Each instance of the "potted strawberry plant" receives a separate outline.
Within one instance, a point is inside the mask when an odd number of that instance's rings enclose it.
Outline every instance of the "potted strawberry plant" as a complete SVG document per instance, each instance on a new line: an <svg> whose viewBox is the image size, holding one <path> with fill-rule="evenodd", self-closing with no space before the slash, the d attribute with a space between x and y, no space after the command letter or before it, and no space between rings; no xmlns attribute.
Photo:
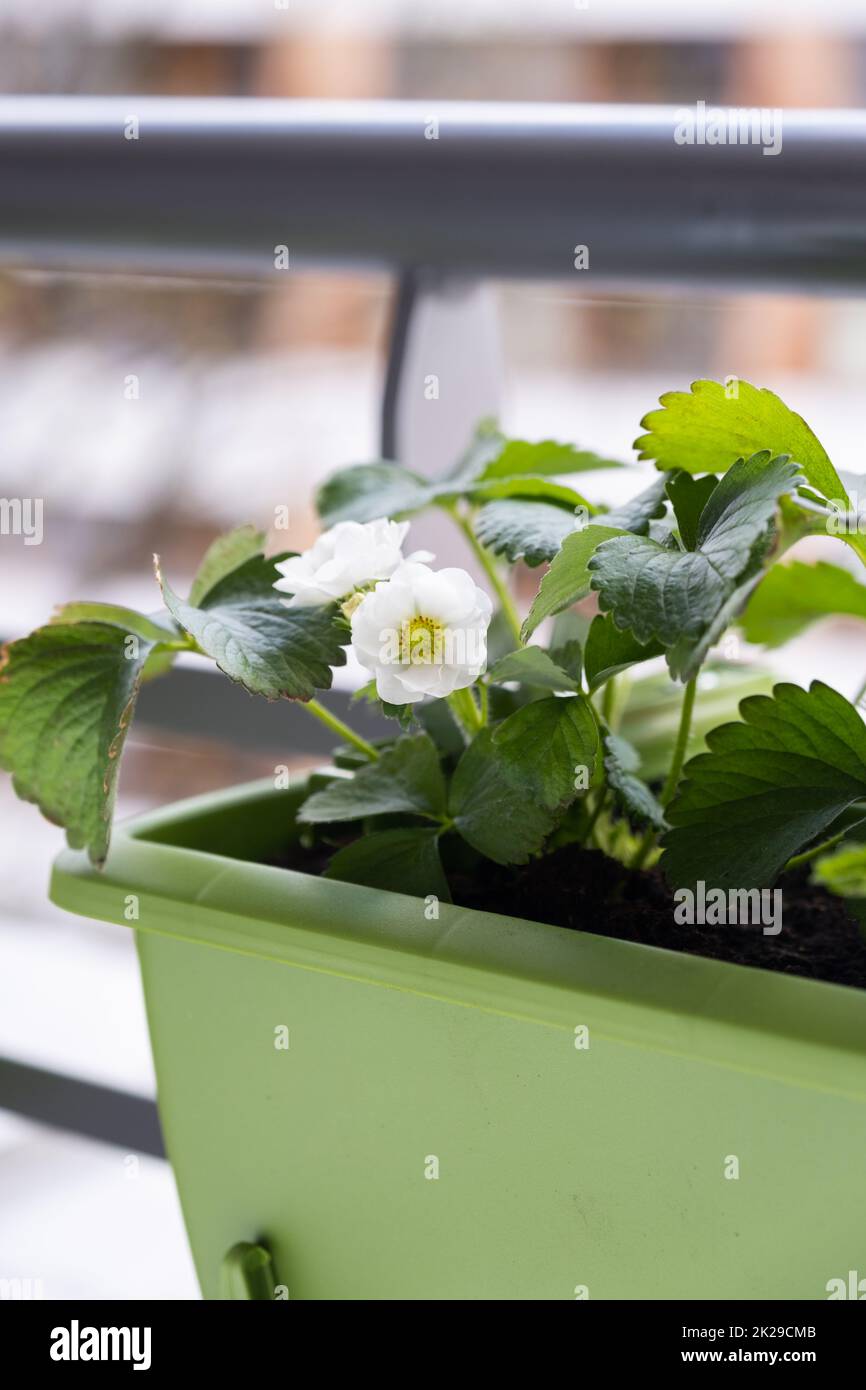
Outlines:
<svg viewBox="0 0 866 1390"><path fill-rule="evenodd" d="M65 828L70 846L55 866L52 897L70 910L135 927L147 1001L164 1129L205 1296L332 1298L824 1298L863 1257L859 1161L866 1139L866 946L857 924L866 894L866 727L825 671L805 689L714 657L729 626L772 646L828 612L866 614L866 590L844 565L779 562L801 538L828 533L862 561L866 542L843 479L806 423L768 390L700 381L647 416L637 447L658 473L628 504L611 508L579 491L580 475L622 465L565 444L508 440L486 425L456 467L432 484L384 461L342 470L318 494L323 534L306 554L265 556L262 535L245 526L212 546L184 599L156 565L165 609L156 616L78 601L5 651L0 679L0 757L20 794ZM153 813L110 835L118 765L141 683L162 674L179 651L200 652L254 695L297 700L335 733L334 764L295 784L259 783ZM393 721L393 735L373 741L318 701L350 644L370 676L360 695ZM485 582L405 549L412 514L441 507L470 542ZM507 568L547 566L527 615L517 613Z"/></svg>

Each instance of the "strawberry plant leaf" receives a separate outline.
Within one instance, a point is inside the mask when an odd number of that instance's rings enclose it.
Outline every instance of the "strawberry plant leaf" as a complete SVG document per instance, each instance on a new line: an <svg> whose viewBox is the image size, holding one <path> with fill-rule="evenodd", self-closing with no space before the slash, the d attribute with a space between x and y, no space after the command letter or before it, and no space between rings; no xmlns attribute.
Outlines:
<svg viewBox="0 0 866 1390"><path fill-rule="evenodd" d="M622 462L601 456L593 451L579 449L571 444L548 440L533 442L517 439L509 439L491 462L487 464L480 476L484 479L539 475L555 476L579 472L623 467Z"/></svg>
<svg viewBox="0 0 866 1390"><path fill-rule="evenodd" d="M523 863L539 849L577 793L575 768L586 767L591 785L599 770L599 733L592 710L584 696L561 698L552 697L530 703L505 719L494 729L483 729L464 752L452 781L450 809L457 829L474 848L499 863Z"/></svg>
<svg viewBox="0 0 866 1390"><path fill-rule="evenodd" d="M426 480L393 463L382 461L348 467L332 475L319 489L316 495L316 506L323 525L329 528L342 521L366 522L382 517L395 519L409 515L427 505L431 499L431 489Z"/></svg>
<svg viewBox="0 0 866 1390"><path fill-rule="evenodd" d="M575 688L579 689L583 670L583 649L582 642L577 638L570 638L550 647L549 656L553 662L570 676L575 683Z"/></svg>
<svg viewBox="0 0 866 1390"><path fill-rule="evenodd" d="M198 568L190 589L189 602L196 607L215 584L242 564L264 550L265 534L252 525L244 525L216 539L207 550Z"/></svg>
<svg viewBox="0 0 866 1390"><path fill-rule="evenodd" d="M695 673L708 649L732 619L760 574L766 551L769 529L781 496L795 488L799 475L798 466L783 456L771 461L761 454L735 464L716 487L701 513L694 551L678 552L647 537L621 536L604 543L586 560L602 611L611 613L618 628L631 630L639 643L660 642L666 649L671 674L687 681Z"/></svg>
<svg viewBox="0 0 866 1390"><path fill-rule="evenodd" d="M479 422L467 447L454 464L443 476L443 481L456 483L460 485L467 481L476 479L483 474L488 464L498 457L507 441L493 417L486 417Z"/></svg>
<svg viewBox="0 0 866 1390"><path fill-rule="evenodd" d="M94 622L118 628L127 634L136 636L149 643L172 642L178 639L178 630L166 614L165 623L123 606L89 601L73 601L57 608L49 621L52 625L84 622Z"/></svg>
<svg viewBox="0 0 866 1390"><path fill-rule="evenodd" d="M588 515L596 510L580 493L543 475L528 475L524 477L458 477L430 482L394 464L382 462L350 467L335 474L318 490L316 505L323 524L330 527L341 521L351 520L365 522L384 516L395 518L408 516L434 504L448 505L463 497L478 503L518 497L550 502L571 510L573 520L574 510L579 507Z"/></svg>
<svg viewBox="0 0 866 1390"><path fill-rule="evenodd" d="M650 824L658 831L665 827L664 813L661 805L648 786L638 775L641 760L633 746L620 736L606 731L603 736L604 752L604 766L608 785L613 792L617 801L631 822L640 825Z"/></svg>
<svg viewBox="0 0 866 1390"><path fill-rule="evenodd" d="M524 863L540 848L556 824L556 817L534 801L524 785L515 779L512 769L494 746L492 729L486 727L475 737L460 759L451 784L450 809L456 828L464 839L481 853L498 863Z"/></svg>
<svg viewBox="0 0 866 1390"><path fill-rule="evenodd" d="M673 507L682 545L687 551L696 549L699 522L701 514L719 480L713 475L709 474L697 478L690 474L682 471L672 476L667 484L666 490Z"/></svg>
<svg viewBox="0 0 866 1390"><path fill-rule="evenodd" d="M298 818L303 823L320 823L354 820L377 814L398 813L441 818L445 810L446 790L437 750L431 738L425 732L401 737L374 762L360 767L350 779L335 779L326 787L308 797L299 811Z"/></svg>
<svg viewBox="0 0 866 1390"><path fill-rule="evenodd" d="M744 635L749 642L776 648L794 637L814 621L832 615L843 615L866 619L866 588L847 570L826 562L814 563L793 562L775 566L766 574L752 595L741 621Z"/></svg>
<svg viewBox="0 0 866 1390"><path fill-rule="evenodd" d="M706 735L708 750L687 762L678 793L666 812L671 828L663 840L662 868L671 887L692 887L699 879L712 888L770 888L789 859L820 838L846 809L866 795L866 727L855 708L828 685L815 681L807 691L788 683L775 686L771 696L751 696L740 704L741 722L723 725Z"/></svg>
<svg viewBox="0 0 866 1390"><path fill-rule="evenodd" d="M449 501L461 495L479 503L499 499L515 498L536 499L570 509L573 523L578 507L584 516L591 515L598 510L583 495L571 488L545 476L524 476L483 478L470 484L461 492L456 492L444 485L431 487L429 501Z"/></svg>
<svg viewBox="0 0 866 1390"><path fill-rule="evenodd" d="M600 750L599 729L590 703L583 695L561 698L552 697L531 703L511 715L494 729L493 747L504 760L509 770L545 809L557 812L568 806L575 797L575 767L587 768L590 784L595 777Z"/></svg>
<svg viewBox="0 0 866 1390"><path fill-rule="evenodd" d="M505 656L497 662L489 672L488 678L492 684L503 684L511 681L554 691L577 691L579 687L579 673L576 678L560 665L542 648L532 646L522 648ZM569 652L566 659L574 660L574 652Z"/></svg>
<svg viewBox="0 0 866 1390"><path fill-rule="evenodd" d="M380 831L361 837L336 853L332 858L323 877L422 898L433 896L444 902L451 902L450 892L440 859L438 844L440 833L439 829L410 828Z"/></svg>
<svg viewBox="0 0 866 1390"><path fill-rule="evenodd" d="M708 379L693 382L689 392L670 392L660 398L661 409L652 411L640 422L648 432L634 441L640 459L653 459L661 470L681 469L694 474L723 472L739 459L766 452L768 459L785 454L798 464L806 479L824 498L847 501L847 493L827 453L807 423L771 391L738 380L735 395L722 384Z"/></svg>
<svg viewBox="0 0 866 1390"><path fill-rule="evenodd" d="M598 520L600 524L636 534L646 534L651 522L664 516L666 509L666 494L668 479L666 475L655 480L644 490L626 503L598 515Z"/></svg>
<svg viewBox="0 0 866 1390"><path fill-rule="evenodd" d="M66 624L84 622L96 622L119 628L126 636L135 637L149 644L150 649L142 667L141 682L145 683L170 671L177 653L177 643L182 634L167 612L147 616L123 606L90 601L73 601L57 608L50 619L51 624Z"/></svg>
<svg viewBox="0 0 866 1390"><path fill-rule="evenodd" d="M593 619L585 645L584 662L590 692L594 692L611 678L633 665L664 654L664 647L657 641L652 640L645 644L638 641L633 632L619 629L610 614L599 614Z"/></svg>
<svg viewBox="0 0 866 1390"><path fill-rule="evenodd" d="M265 557L258 554L227 574L209 590L198 606L180 599L157 570L165 603L174 618L223 672L252 693L274 699L282 697L307 701L317 690L331 687L332 667L345 664L344 644L349 640L349 628L336 605L289 609L274 588L275 563L285 556Z"/></svg>
<svg viewBox="0 0 866 1390"><path fill-rule="evenodd" d="M599 546L615 537L627 534L624 529L609 527L595 522L567 536L544 578L523 627L523 639L527 640L545 618L560 612L589 594L591 576L588 563Z"/></svg>
<svg viewBox="0 0 866 1390"><path fill-rule="evenodd" d="M130 643L127 627L91 622L54 622L5 647L0 668L0 766L11 772L17 796L36 803L47 819L64 827L71 848L86 848L94 864L101 864L107 855L120 756L134 709L144 666L157 644L145 637Z"/></svg>
<svg viewBox="0 0 866 1390"><path fill-rule="evenodd" d="M576 519L573 510L550 502L525 499L505 499L489 502L480 509L475 524L476 535L483 545L494 553L504 555L511 564L522 560L531 568L553 559L567 536L575 529Z"/></svg>

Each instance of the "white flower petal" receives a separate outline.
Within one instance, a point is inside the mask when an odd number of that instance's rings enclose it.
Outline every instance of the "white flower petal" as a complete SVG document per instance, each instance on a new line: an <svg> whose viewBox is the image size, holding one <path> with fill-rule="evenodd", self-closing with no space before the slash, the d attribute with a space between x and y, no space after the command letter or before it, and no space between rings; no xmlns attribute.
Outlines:
<svg viewBox="0 0 866 1390"><path fill-rule="evenodd" d="M388 579L403 562L401 547L409 528L409 523L379 518L369 523L341 522L319 537L307 552L278 563L276 568L282 577L274 582L276 589L294 595L288 606L309 606L347 599L355 592L376 581Z"/></svg>
<svg viewBox="0 0 866 1390"><path fill-rule="evenodd" d="M359 661L375 675L379 695L392 703L415 701L428 695L440 698L472 684L486 667L486 633L492 610L491 600L465 571L451 568L437 573L418 561L404 561L389 579L376 585L352 615L352 642ZM418 656L413 662L407 659L407 647Z"/></svg>

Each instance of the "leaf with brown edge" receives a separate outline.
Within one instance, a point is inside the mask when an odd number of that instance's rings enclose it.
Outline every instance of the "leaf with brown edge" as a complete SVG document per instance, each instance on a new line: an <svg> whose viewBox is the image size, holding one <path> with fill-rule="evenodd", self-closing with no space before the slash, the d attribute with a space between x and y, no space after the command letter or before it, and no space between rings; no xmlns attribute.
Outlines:
<svg viewBox="0 0 866 1390"><path fill-rule="evenodd" d="M0 668L0 766L11 772L16 795L37 804L48 820L64 827L71 848L86 848L94 864L103 863L108 849L120 756L135 706L144 665L156 646L108 623L52 623L5 647Z"/></svg>

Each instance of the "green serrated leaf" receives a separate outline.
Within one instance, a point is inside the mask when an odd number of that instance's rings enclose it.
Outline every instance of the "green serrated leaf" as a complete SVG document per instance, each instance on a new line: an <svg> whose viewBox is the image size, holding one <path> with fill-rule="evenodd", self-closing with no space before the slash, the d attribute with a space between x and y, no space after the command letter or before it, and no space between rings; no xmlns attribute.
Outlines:
<svg viewBox="0 0 866 1390"><path fill-rule="evenodd" d="M598 730L591 708L583 696L552 698L536 701L516 711L494 729L483 729L464 752L452 781L450 810L459 833L476 849L498 863L523 863L540 848L576 794L576 767L587 767L590 784L597 775L599 745Z"/></svg>
<svg viewBox="0 0 866 1390"><path fill-rule="evenodd" d="M664 813L660 803L645 782L637 775L640 767L640 758L633 746L621 737L606 731L603 737L605 755L604 764L608 784L621 807L631 822L640 825L650 824L658 831L665 827Z"/></svg>
<svg viewBox="0 0 866 1390"><path fill-rule="evenodd" d="M455 772L451 788L450 807L456 828L465 840L481 853L498 863L524 863L540 848L556 824L556 817L534 801L526 786L515 780L508 761L494 745L492 728L484 728L475 738L463 754Z"/></svg>
<svg viewBox="0 0 866 1390"><path fill-rule="evenodd" d="M609 512L600 513L583 500L573 497L554 501L532 500L526 496L487 503L481 510L476 521L476 532L481 542L495 553L504 555L512 564L522 559L530 568L553 560L568 536L577 530L580 518L585 522L587 515L595 514L600 524L622 531L645 532L653 519L664 515L664 483L662 479L624 505ZM518 486L520 480L510 480Z"/></svg>
<svg viewBox="0 0 866 1390"><path fill-rule="evenodd" d="M335 768L353 772L369 764L369 756L352 743L347 742L335 744L331 751L331 760ZM312 773L309 781L310 793L330 784L331 778L330 773ZM377 739L371 741L378 751L385 751L393 740L387 739Z"/></svg>
<svg viewBox="0 0 866 1390"><path fill-rule="evenodd" d="M505 656L493 666L489 673L489 681L494 684L517 682L554 691L575 691L579 689L579 679L574 678L566 669L556 663L546 651L538 647L533 646L522 648Z"/></svg>
<svg viewBox="0 0 866 1390"><path fill-rule="evenodd" d="M670 392L660 398L661 409L650 412L641 423L648 432L634 442L641 459L653 459L661 470L682 469L689 473L716 473L727 469L738 460L765 451L772 457L785 454L798 464L807 481L825 498L847 501L847 493L827 453L807 423L770 390L757 388L745 381L736 381L736 394L720 382L700 380L691 384L690 392Z"/></svg>
<svg viewBox="0 0 866 1390"><path fill-rule="evenodd" d="M589 783L594 780L599 752L599 730L591 705L583 695L564 698L551 697L531 703L510 716L494 729L493 746L505 759L511 773L545 809L554 812L564 809L575 798L575 770L578 766L587 768Z"/></svg>
<svg viewBox="0 0 866 1390"><path fill-rule="evenodd" d="M584 663L590 692L594 692L610 679L631 666L663 654L665 648L658 642L653 640L645 644L638 641L633 632L619 629L610 614L599 614L593 620L585 646Z"/></svg>
<svg viewBox="0 0 866 1390"><path fill-rule="evenodd" d="M451 902L449 887L442 866L438 848L439 830L423 828L384 830L364 836L334 854L323 877L422 898L434 896L443 902Z"/></svg>
<svg viewBox="0 0 866 1390"><path fill-rule="evenodd" d="M718 483L718 479L710 474L697 478L687 472L677 472L667 483L666 491L673 506L680 537L685 549L694 550L697 544L698 527L702 511Z"/></svg>
<svg viewBox="0 0 866 1390"><path fill-rule="evenodd" d="M432 739L442 758L456 758L463 754L465 746L464 736L446 700L441 698L414 704L415 717Z"/></svg>
<svg viewBox="0 0 866 1390"><path fill-rule="evenodd" d="M53 623L5 647L0 672L0 766L11 772L17 796L36 803L48 820L65 827L69 844L74 848L86 848L93 862L100 865L107 855L120 756L134 709L145 661L154 649L154 643L142 639L131 652L125 628L91 622Z"/></svg>
<svg viewBox="0 0 866 1390"><path fill-rule="evenodd" d="M815 681L807 691L789 683L775 686L772 696L753 696L740 703L741 722L726 724L707 735L708 750L687 763L677 796L666 811L671 830L665 835L662 868L671 887L692 887L699 879L711 888L770 888L788 860L820 837L849 806L866 795L866 728L854 707L829 686Z"/></svg>
<svg viewBox="0 0 866 1390"><path fill-rule="evenodd" d="M426 732L401 737L373 763L360 767L351 779L336 779L325 788L308 797L300 809L298 819L305 823L322 823L354 820L377 814L403 813L440 819L445 812L446 790L436 747Z"/></svg>
<svg viewBox="0 0 866 1390"><path fill-rule="evenodd" d="M336 605L289 609L274 588L275 562L283 556L267 558L257 555L232 571L210 589L199 607L179 599L159 573L164 600L173 617L225 674L251 692L270 698L311 699L316 689L329 689L332 679L331 667L345 664L344 644L349 640L349 629Z"/></svg>
<svg viewBox="0 0 866 1390"><path fill-rule="evenodd" d="M560 612L586 596L590 591L590 579L589 562L599 546L615 537L627 534L624 530L594 523L567 536L544 578L523 627L522 635L525 642L545 618Z"/></svg>
<svg viewBox="0 0 866 1390"><path fill-rule="evenodd" d="M580 507L585 516L597 510L577 491L544 476L475 478L460 476L429 482L394 464L382 462L350 467L334 474L320 489L315 500L322 523L329 527L346 520L365 522L384 516L394 518L409 516L433 504L449 505L462 497L479 504L495 500L516 497L552 503L572 511Z"/></svg>
<svg viewBox="0 0 866 1390"><path fill-rule="evenodd" d="M479 478L489 463L499 455L506 441L494 417L486 417L478 423L468 446L451 469L444 476L443 481L461 483Z"/></svg>
<svg viewBox="0 0 866 1390"><path fill-rule="evenodd" d="M316 493L316 506L323 525L329 527L346 520L366 522L382 517L397 518L411 514L427 505L431 499L431 486L423 479L396 464L388 462L374 462L345 468L330 477Z"/></svg>
<svg viewBox="0 0 866 1390"><path fill-rule="evenodd" d="M571 677L576 689L580 688L583 669L583 645L581 640L576 637L551 646L549 653L551 660Z"/></svg>
<svg viewBox="0 0 866 1390"><path fill-rule="evenodd" d="M188 601L195 606L199 606L206 595L220 580L244 563L264 550L265 534L252 525L244 525L216 539L207 550L192 582Z"/></svg>
<svg viewBox="0 0 866 1390"><path fill-rule="evenodd" d="M843 615L866 619L866 585L860 584L849 571L825 562L814 563L792 562L774 566L761 581L750 600L741 622L745 638L753 644L777 647L788 641L816 620L833 615Z"/></svg>
<svg viewBox="0 0 866 1390"><path fill-rule="evenodd" d="M511 564L521 560L533 568L554 558L566 537L575 529L576 520L573 509L543 501L524 499L495 500L484 505L479 512L475 524L476 534L481 543L495 554L503 554Z"/></svg>
<svg viewBox="0 0 866 1390"><path fill-rule="evenodd" d="M770 461L760 453L735 464L716 487L701 513L694 552L674 551L647 537L621 536L601 545L586 562L603 611L611 613L618 628L631 630L640 643L659 642L665 647L672 676L690 680L709 646L732 619L758 574L765 554L768 529L778 506L778 498L796 487L799 468L784 456Z"/></svg>
<svg viewBox="0 0 866 1390"><path fill-rule="evenodd" d="M459 496L465 496L478 503L499 499L518 498L542 501L571 510L572 521L575 522L577 512L585 518L595 513L598 509L580 493L569 487L542 476L484 478L469 485L460 494L445 487L436 486L431 489L431 500L450 500Z"/></svg>
<svg viewBox="0 0 866 1390"><path fill-rule="evenodd" d="M668 476L666 475L655 480L644 490L629 501L598 516L600 524L636 534L646 534L650 527L650 523L663 517L666 511L666 504Z"/></svg>
<svg viewBox="0 0 866 1390"><path fill-rule="evenodd" d="M89 601L75 601L63 605L56 609L50 620L51 625L94 622L118 628L126 634L136 636L150 643L177 641L178 631L167 615L165 624L156 622L153 618L123 606Z"/></svg>
<svg viewBox="0 0 866 1390"><path fill-rule="evenodd" d="M592 451L582 450L570 444L549 440L534 442L509 438L493 460L485 468L481 476L486 479L500 477L511 478L533 474L551 476L587 471L624 467L619 461L603 457Z"/></svg>

